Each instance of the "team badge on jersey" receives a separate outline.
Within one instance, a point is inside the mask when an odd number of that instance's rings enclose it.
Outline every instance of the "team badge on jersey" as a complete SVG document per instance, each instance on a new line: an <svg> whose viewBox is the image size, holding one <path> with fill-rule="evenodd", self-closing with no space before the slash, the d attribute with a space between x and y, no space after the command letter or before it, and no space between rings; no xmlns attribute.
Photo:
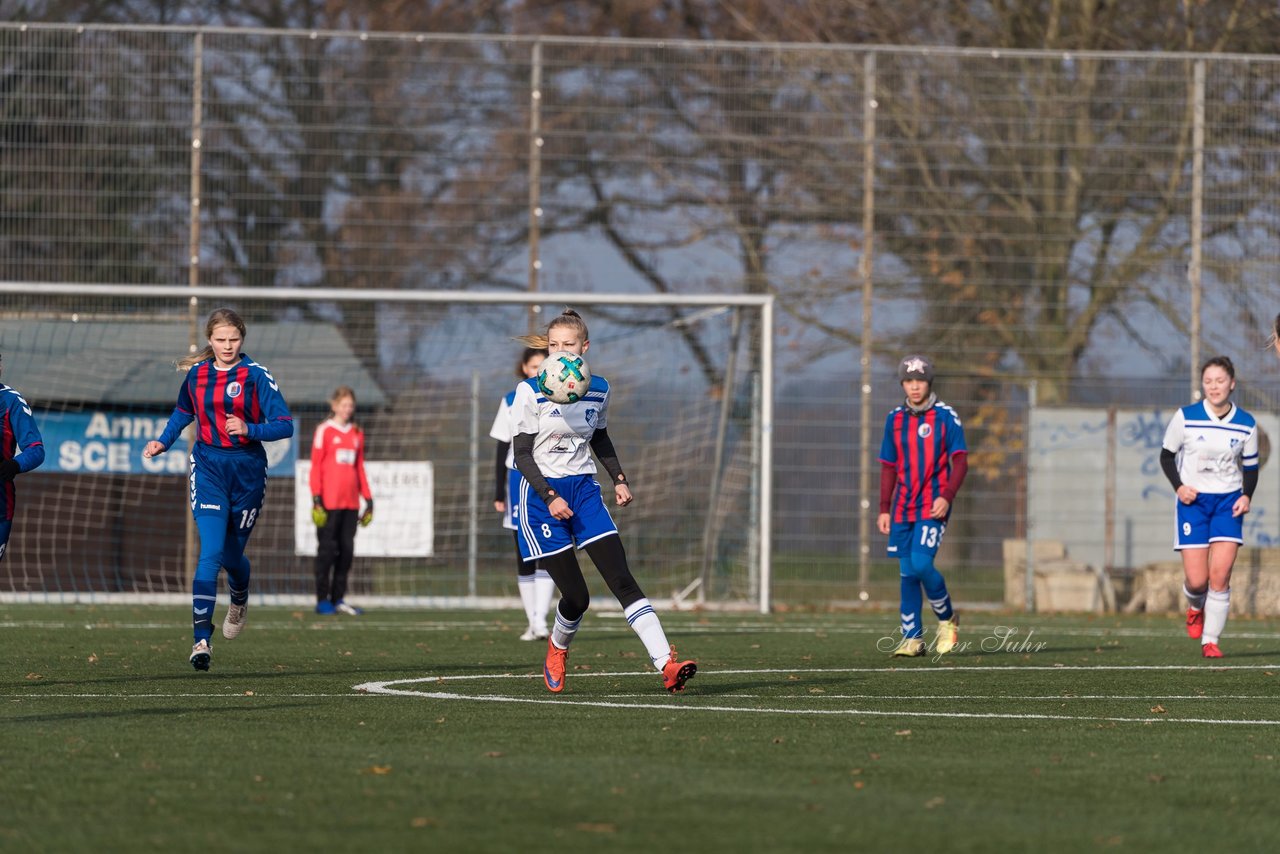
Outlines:
<svg viewBox="0 0 1280 854"><path fill-rule="evenodd" d="M925 423L921 423L917 429L917 435L921 438L927 438L932 435L932 426L926 422Z"/></svg>
<svg viewBox="0 0 1280 854"><path fill-rule="evenodd" d="M226 390L227 396L234 399L239 397L243 390L242 384L236 381L233 381L227 385Z"/></svg>

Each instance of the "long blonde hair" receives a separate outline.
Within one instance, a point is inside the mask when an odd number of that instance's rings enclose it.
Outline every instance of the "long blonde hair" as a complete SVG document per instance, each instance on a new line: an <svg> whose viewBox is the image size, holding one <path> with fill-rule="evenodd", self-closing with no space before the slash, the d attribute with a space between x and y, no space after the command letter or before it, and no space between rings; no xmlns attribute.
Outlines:
<svg viewBox="0 0 1280 854"><path fill-rule="evenodd" d="M544 351L548 351L549 333L552 329L563 326L571 327L577 332L583 342L589 341L589 335L586 323L576 311L567 307L561 314L551 320L548 325L545 333L533 335L518 336L514 339L521 342L528 347Z"/></svg>
<svg viewBox="0 0 1280 854"><path fill-rule="evenodd" d="M210 339L215 328L226 325L234 326L240 334L243 340L246 336L246 326L238 314L230 308L220 308L214 310L209 316L205 328L205 338ZM204 348L181 359L177 363L179 370L185 370L200 362L214 358L213 346L206 344Z"/></svg>

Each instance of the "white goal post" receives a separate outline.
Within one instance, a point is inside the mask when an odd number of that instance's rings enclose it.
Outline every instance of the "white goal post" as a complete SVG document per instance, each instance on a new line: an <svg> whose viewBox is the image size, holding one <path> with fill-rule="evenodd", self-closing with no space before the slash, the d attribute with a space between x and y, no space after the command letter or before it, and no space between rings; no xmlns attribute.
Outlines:
<svg viewBox="0 0 1280 854"><path fill-rule="evenodd" d="M378 289L110 285L0 281L0 342L5 380L30 399L45 438L46 463L20 479L10 551L0 566L0 601L180 601L187 595L194 556L190 527L180 536L186 456L175 446L164 471L140 469L140 443L169 417L180 381L172 362L201 340L208 311L226 305L245 315L249 330L244 350L276 374L298 422L288 460L290 478L269 478L267 510L248 547L254 566L253 602L300 604L310 600L308 569L293 552L292 480L293 462L306 456L327 390L349 373L359 392L360 417L368 416L370 459L433 462L437 547L424 559L369 559L354 570L371 605L504 606L514 591L510 540L494 542L495 519L483 518L492 466L488 429L499 390L514 386L512 336L526 331L532 311L545 322L564 305L580 310L591 326L602 370L616 390L610 433L647 418L618 448L639 495L618 524L642 585L652 600L771 611L774 309L773 295L426 291ZM436 348L485 366L454 384L432 376ZM670 363L677 364L661 387L645 370ZM647 470L665 472L660 483L646 476ZM686 342L698 357L681 358ZM83 528L85 545L71 545ZM379 503L378 517L395 512Z"/></svg>

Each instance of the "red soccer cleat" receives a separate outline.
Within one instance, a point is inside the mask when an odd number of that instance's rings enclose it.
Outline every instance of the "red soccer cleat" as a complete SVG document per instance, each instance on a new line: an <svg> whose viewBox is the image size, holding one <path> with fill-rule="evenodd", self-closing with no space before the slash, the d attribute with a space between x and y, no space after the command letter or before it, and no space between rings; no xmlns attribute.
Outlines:
<svg viewBox="0 0 1280 854"><path fill-rule="evenodd" d="M1223 654L1217 644L1213 643L1207 643L1202 645L1202 656L1205 658L1222 658Z"/></svg>
<svg viewBox="0 0 1280 854"><path fill-rule="evenodd" d="M1200 639L1203 633L1204 619L1204 614L1203 609L1193 609L1189 608L1186 613L1186 627L1187 635L1193 639Z"/></svg>
<svg viewBox="0 0 1280 854"><path fill-rule="evenodd" d="M674 645L671 645L669 662L663 667L662 672L665 687L668 692L675 693L682 692L686 682L697 673L697 664L691 660L679 661Z"/></svg>
<svg viewBox="0 0 1280 854"><path fill-rule="evenodd" d="M567 649L561 649L557 647L548 638L548 648L544 666L544 681L548 690L554 693L559 693L563 690L565 682L567 655Z"/></svg>

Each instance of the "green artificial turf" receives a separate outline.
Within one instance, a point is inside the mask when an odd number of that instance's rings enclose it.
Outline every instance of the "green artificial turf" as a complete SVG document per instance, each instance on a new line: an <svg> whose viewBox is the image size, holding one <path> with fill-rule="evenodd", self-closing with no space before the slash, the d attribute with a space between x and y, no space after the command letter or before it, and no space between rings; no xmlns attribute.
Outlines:
<svg viewBox="0 0 1280 854"><path fill-rule="evenodd" d="M635 635L618 615L589 613L570 653L567 690L557 697L541 684L542 643L521 643L522 614L484 612L371 611L354 619L254 606L244 633L233 642L214 636L212 671L198 674L187 663L191 640L183 607L0 605L0 849L7 851L514 851L1068 851L1271 850L1275 831L1274 784L1280 773L1280 631L1275 621L1232 619L1223 638L1224 660L1204 661L1176 618L966 613L958 650L949 656L891 660L883 648L896 626L896 613L788 613L769 615L662 613L668 635L700 668L684 695L665 694Z"/></svg>

